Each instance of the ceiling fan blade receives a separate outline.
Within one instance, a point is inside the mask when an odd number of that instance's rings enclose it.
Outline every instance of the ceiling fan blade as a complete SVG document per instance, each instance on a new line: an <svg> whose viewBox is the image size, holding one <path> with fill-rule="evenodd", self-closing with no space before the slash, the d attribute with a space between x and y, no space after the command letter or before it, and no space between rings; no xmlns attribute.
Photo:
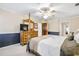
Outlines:
<svg viewBox="0 0 79 59"><path fill-rule="evenodd" d="M79 6L79 3L76 3L75 6Z"/></svg>

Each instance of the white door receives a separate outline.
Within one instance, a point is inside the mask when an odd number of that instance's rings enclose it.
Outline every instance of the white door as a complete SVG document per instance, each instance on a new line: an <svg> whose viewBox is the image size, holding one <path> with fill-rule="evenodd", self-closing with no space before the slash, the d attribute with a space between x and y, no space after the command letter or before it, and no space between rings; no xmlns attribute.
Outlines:
<svg viewBox="0 0 79 59"><path fill-rule="evenodd" d="M63 36L68 34L70 31L69 23L67 22L63 22L61 26L62 30L61 28L62 32L62 34Z"/></svg>
<svg viewBox="0 0 79 59"><path fill-rule="evenodd" d="M38 23L38 36L42 36L42 24L40 23Z"/></svg>

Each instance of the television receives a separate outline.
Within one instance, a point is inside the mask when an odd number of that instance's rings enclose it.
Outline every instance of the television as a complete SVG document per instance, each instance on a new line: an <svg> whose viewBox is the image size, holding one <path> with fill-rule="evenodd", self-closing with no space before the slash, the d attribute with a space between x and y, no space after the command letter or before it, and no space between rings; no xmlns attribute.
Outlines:
<svg viewBox="0 0 79 59"><path fill-rule="evenodd" d="M20 24L20 31L28 31L28 25L26 24Z"/></svg>

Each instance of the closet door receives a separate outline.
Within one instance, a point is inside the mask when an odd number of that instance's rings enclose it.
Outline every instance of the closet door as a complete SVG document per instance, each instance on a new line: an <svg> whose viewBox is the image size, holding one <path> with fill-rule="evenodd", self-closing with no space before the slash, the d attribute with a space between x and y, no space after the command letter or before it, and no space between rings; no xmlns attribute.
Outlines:
<svg viewBox="0 0 79 59"><path fill-rule="evenodd" d="M48 24L46 23L42 23L42 35L48 35Z"/></svg>

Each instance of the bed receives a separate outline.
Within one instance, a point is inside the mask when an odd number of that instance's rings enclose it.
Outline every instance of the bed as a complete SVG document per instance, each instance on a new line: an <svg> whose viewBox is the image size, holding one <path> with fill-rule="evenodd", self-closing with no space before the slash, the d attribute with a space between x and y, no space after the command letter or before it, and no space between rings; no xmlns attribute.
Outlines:
<svg viewBox="0 0 79 59"><path fill-rule="evenodd" d="M30 51L38 55L45 56L59 56L60 54L61 45L62 45L65 39L66 38L62 36L50 35L46 35L44 36L36 37L31 39L29 42L29 47Z"/></svg>
<svg viewBox="0 0 79 59"><path fill-rule="evenodd" d="M34 53L35 55L46 56L72 56L79 55L79 32L75 33L75 34L72 32L70 32L67 36L63 36L53 35L47 35L33 38L30 39L27 46L28 47L28 51Z"/></svg>

